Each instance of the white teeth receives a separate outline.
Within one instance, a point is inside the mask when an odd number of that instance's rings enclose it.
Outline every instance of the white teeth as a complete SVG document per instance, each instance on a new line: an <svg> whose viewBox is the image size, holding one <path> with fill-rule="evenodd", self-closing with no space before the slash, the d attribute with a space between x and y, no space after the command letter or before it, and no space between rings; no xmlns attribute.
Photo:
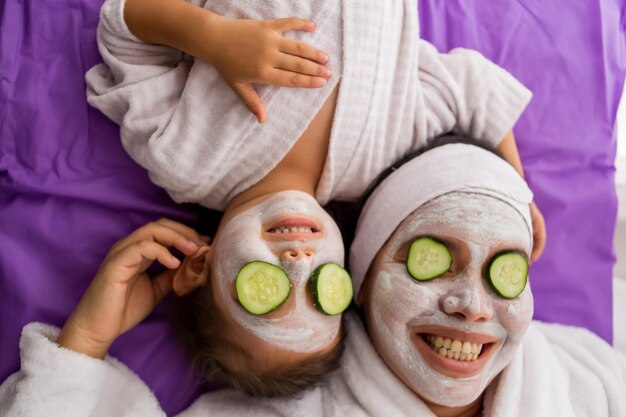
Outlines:
<svg viewBox="0 0 626 417"><path fill-rule="evenodd" d="M440 336L436 336L434 340L434 343L435 347L440 348L443 346L443 338Z"/></svg>
<svg viewBox="0 0 626 417"><path fill-rule="evenodd" d="M274 228L268 231L271 233L292 233L296 232L303 233L313 233L313 231L311 227L303 226L280 226L282 227Z"/></svg>
<svg viewBox="0 0 626 417"><path fill-rule="evenodd" d="M452 342L451 346L451 350L455 352L461 352L463 342L459 340L454 339Z"/></svg>
<svg viewBox="0 0 626 417"><path fill-rule="evenodd" d="M456 360L465 361L476 361L483 347L483 344L473 343L456 339L444 338L441 336L428 334L426 336L426 340L433 350L443 357Z"/></svg>

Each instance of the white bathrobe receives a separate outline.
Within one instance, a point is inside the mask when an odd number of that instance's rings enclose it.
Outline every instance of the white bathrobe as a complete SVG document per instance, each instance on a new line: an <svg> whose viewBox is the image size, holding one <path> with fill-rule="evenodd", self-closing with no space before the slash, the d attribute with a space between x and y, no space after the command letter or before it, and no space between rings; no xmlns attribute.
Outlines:
<svg viewBox="0 0 626 417"><path fill-rule="evenodd" d="M178 202L196 202L213 209L223 210L231 199L263 178L287 153L304 131L334 87L340 85L327 159L315 195L322 205L332 199L348 201L357 199L382 170L411 151L423 147L435 136L452 131L477 138L493 148L514 125L531 97L530 92L508 73L474 51L459 49L440 55L432 45L420 39L416 0L190 0L195 4L224 16L263 19L293 16L312 20L318 24L315 33L286 33L328 52L334 75L323 89L293 89L270 86L257 86L268 115L266 122L261 126L211 66L168 47L144 44L130 32L123 18L124 0L105 0L98 33L98 44L104 63L93 68L86 74L88 102L121 126L122 143L131 157L148 171L153 182L162 187Z"/></svg>
<svg viewBox="0 0 626 417"><path fill-rule="evenodd" d="M532 322L524 340L513 360L487 389L484 399L484 417L562 417L575 416L598 417L626 417L626 358L592 333L584 329L552 324ZM140 378L122 364L111 357L101 361L58 347L54 342L59 329L43 324L29 324L24 328L20 344L21 370L10 377L0 386L0 414L4 417L36 417L137 416L148 417L165 415L154 396ZM376 353L359 319L353 314L346 314L348 335L341 368L322 379L318 385L295 396L282 398L253 398L231 389L203 394L180 417L222 416L243 417L283 416L287 417L434 416L425 404L390 371Z"/></svg>

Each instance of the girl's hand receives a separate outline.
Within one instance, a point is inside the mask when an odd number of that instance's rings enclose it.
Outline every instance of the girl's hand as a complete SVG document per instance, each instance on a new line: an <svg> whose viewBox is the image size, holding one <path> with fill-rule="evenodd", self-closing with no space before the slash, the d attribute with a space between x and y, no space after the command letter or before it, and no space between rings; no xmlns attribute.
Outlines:
<svg viewBox="0 0 626 417"><path fill-rule="evenodd" d="M206 26L211 33L207 36L205 46L196 43L198 51L194 55L210 63L220 74L230 87L257 118L261 124L266 118L266 112L252 83L276 85L286 87L319 88L324 86L331 73L327 66L328 57L325 53L303 42L283 37L284 32L297 30L311 32L315 30L315 24L306 20L295 18L268 20L231 19L215 15L211 16L218 21Z"/></svg>
<svg viewBox="0 0 626 417"><path fill-rule="evenodd" d="M65 324L56 341L61 346L97 358L103 358L114 340L120 335L134 327L153 310L171 289L174 270L179 267L180 261L172 255L168 249L172 247L189 256L194 254L203 244L199 235L192 229L179 223L165 219L147 224L113 245L96 275L83 296L79 304ZM145 271L156 260L170 269L151 279Z"/></svg>
<svg viewBox="0 0 626 417"><path fill-rule="evenodd" d="M546 230L544 217L538 208L534 201L530 204L530 209L533 231L533 248L530 261L532 263L538 260L542 254L545 248L546 242Z"/></svg>

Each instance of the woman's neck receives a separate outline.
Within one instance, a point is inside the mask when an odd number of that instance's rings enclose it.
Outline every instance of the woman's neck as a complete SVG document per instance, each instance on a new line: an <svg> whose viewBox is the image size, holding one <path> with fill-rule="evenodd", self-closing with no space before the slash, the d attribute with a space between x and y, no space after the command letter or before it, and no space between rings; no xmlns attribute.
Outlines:
<svg viewBox="0 0 626 417"><path fill-rule="evenodd" d="M465 406L459 407L447 407L429 402L425 400L424 401L431 411L438 417L477 417L482 415L483 409L483 400L484 394L477 399L473 402Z"/></svg>

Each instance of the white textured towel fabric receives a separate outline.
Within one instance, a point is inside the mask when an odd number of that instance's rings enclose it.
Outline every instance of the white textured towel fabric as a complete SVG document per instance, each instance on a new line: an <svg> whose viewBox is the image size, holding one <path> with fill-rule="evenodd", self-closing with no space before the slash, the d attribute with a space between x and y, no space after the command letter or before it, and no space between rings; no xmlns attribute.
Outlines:
<svg viewBox="0 0 626 417"><path fill-rule="evenodd" d="M476 146L465 144L449 144L431 150L407 162L392 173L375 189L362 210L351 247L350 268L356 300L365 275L378 252L402 221L418 208L429 201L445 194L453 192L469 192L489 195L505 202L517 210L524 219L529 233L529 242L533 241L532 223L529 206L533 199L533 195L526 182L513 167L495 154ZM528 253L533 249L529 246Z"/></svg>
<svg viewBox="0 0 626 417"><path fill-rule="evenodd" d="M523 343L513 360L487 389L484 399L484 417L568 417L572 416L599 417L622 417L626 415L626 358L588 330L578 328L532 322ZM0 385L0 415L7 417L68 417L165 416L154 396L140 378L109 356L105 361L90 358L58 347L54 342L58 329L42 324L30 324L24 328L20 345L22 369ZM293 397L275 398L254 398L232 390L223 390L205 394L179 416L184 417L245 417L282 416L287 417L434 416L422 401L389 370L372 346L358 316L347 314L348 334L341 369L328 375L315 387Z"/></svg>
<svg viewBox="0 0 626 417"><path fill-rule="evenodd" d="M94 67L86 74L88 102L121 126L121 136L124 147L134 160L147 169L153 182L163 187L177 202L196 202L210 208L223 210L232 198L259 181L281 160L301 135L337 83L340 87L326 163L315 196L322 205L331 200L355 200L383 169L410 151L425 146L432 137L452 131L477 138L494 147L513 126L530 99L531 93L508 73L472 50L456 49L447 54L439 54L433 46L419 39L417 8L414 0L369 1L365 0L290 0L253 2L245 0L192 0L194 4L229 17L264 19L295 16L315 21L318 29L313 33L289 33L329 53L334 75L324 88L311 90L260 86L258 90L268 113L267 121L261 126L212 67L168 47L144 44L130 32L123 18L124 0L105 0L98 32L98 43L104 63Z"/></svg>

